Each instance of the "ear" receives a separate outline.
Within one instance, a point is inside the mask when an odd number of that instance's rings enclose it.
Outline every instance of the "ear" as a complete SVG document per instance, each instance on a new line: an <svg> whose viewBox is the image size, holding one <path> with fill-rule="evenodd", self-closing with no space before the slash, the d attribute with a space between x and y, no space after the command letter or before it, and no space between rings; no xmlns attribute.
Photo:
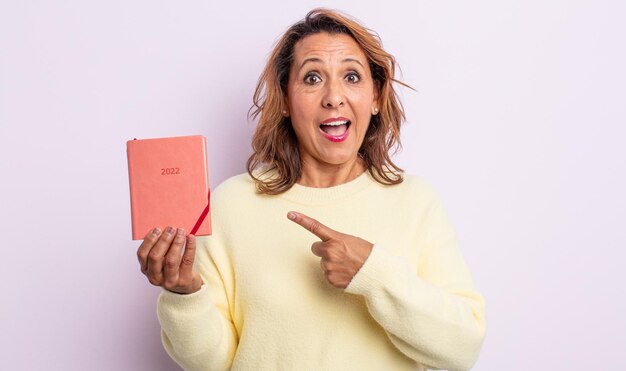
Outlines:
<svg viewBox="0 0 626 371"><path fill-rule="evenodd" d="M373 90L374 88L373 95L373 99L371 113L372 111L372 115L376 115L379 113L380 109L380 82L375 80L373 86L374 84Z"/></svg>
<svg viewBox="0 0 626 371"><path fill-rule="evenodd" d="M380 92L382 88L379 80L374 80L374 100L377 102L375 103L379 103L378 101L380 97Z"/></svg>

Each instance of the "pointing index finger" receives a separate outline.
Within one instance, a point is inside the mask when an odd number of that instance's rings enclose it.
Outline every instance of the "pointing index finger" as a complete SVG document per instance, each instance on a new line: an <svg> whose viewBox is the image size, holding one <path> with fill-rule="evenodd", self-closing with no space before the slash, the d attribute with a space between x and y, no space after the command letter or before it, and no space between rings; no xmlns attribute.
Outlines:
<svg viewBox="0 0 626 371"><path fill-rule="evenodd" d="M316 220L303 214L290 211L287 216L291 220L300 225L318 237L323 241L327 241L335 237L339 233L335 231Z"/></svg>

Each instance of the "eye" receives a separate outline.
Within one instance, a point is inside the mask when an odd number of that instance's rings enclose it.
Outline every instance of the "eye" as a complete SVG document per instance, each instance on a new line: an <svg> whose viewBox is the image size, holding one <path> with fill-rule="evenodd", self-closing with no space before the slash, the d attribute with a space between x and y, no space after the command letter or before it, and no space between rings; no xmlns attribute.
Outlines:
<svg viewBox="0 0 626 371"><path fill-rule="evenodd" d="M358 83L360 80L360 75L356 72L351 72L346 76L346 80L351 83Z"/></svg>
<svg viewBox="0 0 626 371"><path fill-rule="evenodd" d="M317 74L313 73L309 73L304 77L304 81L306 84L313 85L321 81L321 79Z"/></svg>

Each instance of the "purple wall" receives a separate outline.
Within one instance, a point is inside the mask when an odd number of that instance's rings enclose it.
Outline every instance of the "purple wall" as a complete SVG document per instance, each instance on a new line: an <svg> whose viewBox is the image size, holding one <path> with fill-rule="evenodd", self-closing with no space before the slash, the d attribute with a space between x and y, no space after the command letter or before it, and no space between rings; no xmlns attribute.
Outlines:
<svg viewBox="0 0 626 371"><path fill-rule="evenodd" d="M125 141L134 138L202 134L208 137L210 175L213 187L230 176L244 171L253 125L246 117L254 87L268 52L280 33L320 2L280 2L272 0L245 6L237 2L105 1L17 1L0 3L0 229L4 237L0 275L3 291L0 307L0 370L176 370L161 346L155 304L158 291L141 275L135 254L139 242L131 241ZM401 166L430 180L440 192L458 232L461 247L487 303L488 335L476 370L595 369L609 364L612 369L626 369L626 359L619 355L626 343L624 250L626 239L626 178L624 76L624 2L557 0L539 3L509 1L384 2L350 0L340 6L380 33L387 49L399 59L404 80L419 91L400 90L410 120L403 133L404 151L397 158Z"/></svg>

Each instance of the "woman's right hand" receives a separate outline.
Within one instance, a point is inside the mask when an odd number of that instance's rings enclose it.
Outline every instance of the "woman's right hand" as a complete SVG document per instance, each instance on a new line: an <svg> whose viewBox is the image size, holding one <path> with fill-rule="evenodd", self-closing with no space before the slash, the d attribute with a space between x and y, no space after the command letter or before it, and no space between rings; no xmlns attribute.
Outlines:
<svg viewBox="0 0 626 371"><path fill-rule="evenodd" d="M182 253L185 242L185 231L181 228L176 229L168 227L162 232L159 228L155 228L147 234L138 249L137 254L141 267L141 271L148 279L151 284L162 287L170 291L181 294L190 294L199 291L203 283L201 276L193 270L196 248L195 236L191 235L187 236L185 249Z"/></svg>

